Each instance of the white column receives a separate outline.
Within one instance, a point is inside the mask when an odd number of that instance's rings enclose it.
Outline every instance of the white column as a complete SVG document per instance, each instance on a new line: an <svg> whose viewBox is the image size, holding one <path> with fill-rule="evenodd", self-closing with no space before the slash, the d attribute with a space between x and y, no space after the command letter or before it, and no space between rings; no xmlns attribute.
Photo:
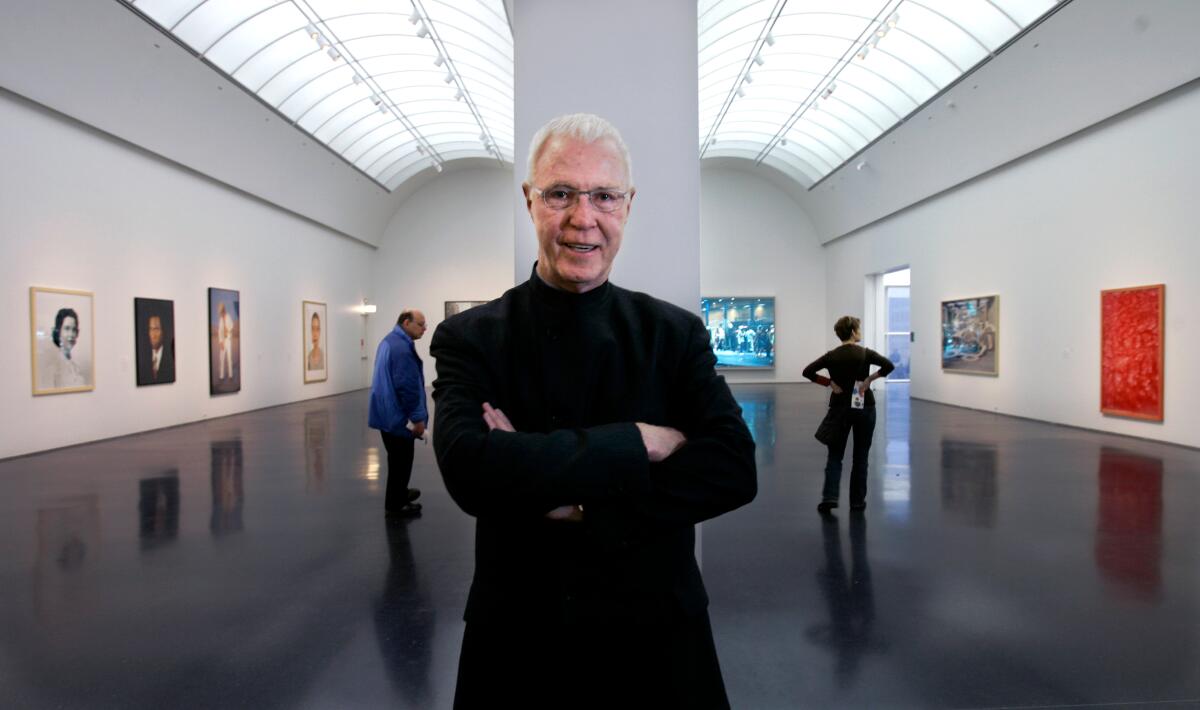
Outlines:
<svg viewBox="0 0 1200 710"><path fill-rule="evenodd" d="M584 111L601 115L618 127L630 149L636 193L622 248L611 275L614 284L645 292L698 312L700 280L697 45L697 3L693 0L607 0L601 3L560 0L520 0L508 4L515 40L515 137L514 199L521 200L520 186L526 177L529 141L540 126L557 115ZM537 255L536 238L526 209L515 211L515 281L526 280Z"/></svg>

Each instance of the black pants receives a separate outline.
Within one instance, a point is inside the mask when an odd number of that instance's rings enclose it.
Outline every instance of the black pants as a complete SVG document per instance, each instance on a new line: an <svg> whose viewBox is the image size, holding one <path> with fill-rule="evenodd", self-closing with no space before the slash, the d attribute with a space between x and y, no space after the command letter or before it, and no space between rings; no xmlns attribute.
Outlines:
<svg viewBox="0 0 1200 710"><path fill-rule="evenodd" d="M707 612L703 612L691 618L623 629L620 624L571 626L557 626L538 620L467 623L463 641L454 706L456 710L482 708L517 707L525 709L558 708L618 710L623 707L709 709L729 709Z"/></svg>
<svg viewBox="0 0 1200 710"><path fill-rule="evenodd" d="M876 421L876 411L874 407L867 407L860 410L848 409L848 427L843 430L835 441L828 446L828 453L822 497L823 501L838 502L843 459L848 438L853 431L853 459L849 490L849 498L852 505L865 502L867 487L868 457Z"/></svg>
<svg viewBox="0 0 1200 710"><path fill-rule="evenodd" d="M411 478L415 440L408 437L392 435L381 430L381 434L388 458L388 471L385 498L385 509L394 511L404 507L408 502L407 490Z"/></svg>

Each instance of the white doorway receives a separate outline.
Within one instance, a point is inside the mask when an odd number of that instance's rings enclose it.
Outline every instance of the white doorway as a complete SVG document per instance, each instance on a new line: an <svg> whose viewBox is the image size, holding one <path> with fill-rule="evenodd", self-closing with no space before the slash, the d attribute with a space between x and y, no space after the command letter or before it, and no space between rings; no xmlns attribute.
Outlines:
<svg viewBox="0 0 1200 710"><path fill-rule="evenodd" d="M888 382L909 382L911 378L911 344L912 340L910 307L911 301L911 272L909 268L902 268L882 275L880 294L881 298L880 311L882 324L884 329L880 352L895 364L895 370L888 378Z"/></svg>

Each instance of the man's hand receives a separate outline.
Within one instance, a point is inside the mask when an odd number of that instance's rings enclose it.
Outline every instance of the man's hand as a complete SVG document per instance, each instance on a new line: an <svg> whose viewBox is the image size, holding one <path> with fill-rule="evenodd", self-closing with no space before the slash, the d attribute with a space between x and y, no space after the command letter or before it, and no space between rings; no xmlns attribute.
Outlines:
<svg viewBox="0 0 1200 710"><path fill-rule="evenodd" d="M636 424L641 434L650 462L662 462L686 443L686 437L679 431L673 428L637 422Z"/></svg>
<svg viewBox="0 0 1200 710"><path fill-rule="evenodd" d="M834 394L841 394L844 390L838 386L836 382L830 381L830 387Z"/></svg>
<svg viewBox="0 0 1200 710"><path fill-rule="evenodd" d="M583 522L583 511L582 506L576 505L569 505L567 506L562 506L551 511L545 515L546 518L554 521L575 522Z"/></svg>
<svg viewBox="0 0 1200 710"><path fill-rule="evenodd" d="M502 410L493 407L485 401L482 406L484 420L490 430L499 430L509 432L515 432L516 430ZM547 513L545 517L550 520L577 523L583 521L583 511L580 505L569 505L557 508Z"/></svg>
<svg viewBox="0 0 1200 710"><path fill-rule="evenodd" d="M417 439L422 439L424 435L426 428L426 422L418 422L413 425L411 430Z"/></svg>
<svg viewBox="0 0 1200 710"><path fill-rule="evenodd" d="M498 430L509 432L515 432L516 430L506 416L502 411L491 406L490 403L484 402L482 406L483 410L483 417L485 422L488 426L489 430Z"/></svg>

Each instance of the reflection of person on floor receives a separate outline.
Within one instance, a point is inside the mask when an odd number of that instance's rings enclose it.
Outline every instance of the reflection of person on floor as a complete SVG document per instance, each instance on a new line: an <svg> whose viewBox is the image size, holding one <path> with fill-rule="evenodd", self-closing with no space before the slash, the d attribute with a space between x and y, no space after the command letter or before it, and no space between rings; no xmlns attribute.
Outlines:
<svg viewBox="0 0 1200 710"><path fill-rule="evenodd" d="M226 308L225 303L221 301L218 305L217 335L218 339L218 379L229 379L233 378L232 349L233 321Z"/></svg>
<svg viewBox="0 0 1200 710"><path fill-rule="evenodd" d="M386 526L388 548L390 561L383 590L375 607L374 618L377 638L387 673L395 689L410 707L431 707L429 676L436 616L427 593L419 583L409 535L408 519L391 519Z"/></svg>
<svg viewBox="0 0 1200 710"><path fill-rule="evenodd" d="M835 657L834 673L837 688L849 687L858 675L863 657L868 653L879 649L880 644L872 635L875 613L872 584L866 550L866 523L863 514L855 513L850 518L849 527L851 546L851 570L847 573L842 553L839 525L837 517L829 516L822 518L822 529L825 565L817 574L817 583L826 602L830 618L829 623L815 625L809 628L806 635L813 643L830 648Z"/></svg>

